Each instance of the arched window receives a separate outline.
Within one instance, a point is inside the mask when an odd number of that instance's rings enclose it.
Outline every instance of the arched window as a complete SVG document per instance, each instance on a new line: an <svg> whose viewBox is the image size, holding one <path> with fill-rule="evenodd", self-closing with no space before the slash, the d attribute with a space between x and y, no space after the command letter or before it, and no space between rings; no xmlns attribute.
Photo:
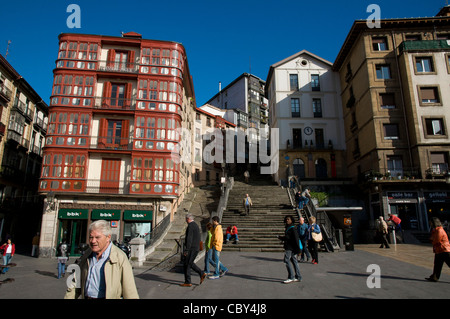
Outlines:
<svg viewBox="0 0 450 319"><path fill-rule="evenodd" d="M304 163L302 159L301 159L298 158L293 161L293 171L294 175L301 179L305 177L305 167Z"/></svg>

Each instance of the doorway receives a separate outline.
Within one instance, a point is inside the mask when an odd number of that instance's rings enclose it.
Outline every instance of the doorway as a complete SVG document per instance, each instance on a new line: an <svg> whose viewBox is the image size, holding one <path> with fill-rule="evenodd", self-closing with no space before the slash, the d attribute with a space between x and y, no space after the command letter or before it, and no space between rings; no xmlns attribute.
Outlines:
<svg viewBox="0 0 450 319"><path fill-rule="evenodd" d="M87 220L77 220L65 219L60 221L60 227L58 245L64 240L70 245L70 255L80 255L81 251L80 252L80 247L82 244L86 244L87 238L86 233L87 235Z"/></svg>

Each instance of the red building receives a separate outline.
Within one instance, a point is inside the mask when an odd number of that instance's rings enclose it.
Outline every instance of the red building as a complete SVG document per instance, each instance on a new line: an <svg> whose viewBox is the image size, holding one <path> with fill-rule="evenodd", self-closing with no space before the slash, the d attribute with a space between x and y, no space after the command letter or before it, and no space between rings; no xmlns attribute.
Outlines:
<svg viewBox="0 0 450 319"><path fill-rule="evenodd" d="M135 237L146 238L147 245L151 243L156 225L167 225L191 182L190 165L180 161L180 128L190 128L195 108L193 84L189 71L185 49L180 43L142 39L140 34L129 32L119 37L78 34L60 34L59 39L59 48L50 103L49 122L40 183L40 192L48 196L43 218L40 251L41 255L51 255L52 248L65 238L70 244L75 255L80 243L85 243L87 226L94 219L109 219L114 229L113 237L118 240L129 240Z"/></svg>

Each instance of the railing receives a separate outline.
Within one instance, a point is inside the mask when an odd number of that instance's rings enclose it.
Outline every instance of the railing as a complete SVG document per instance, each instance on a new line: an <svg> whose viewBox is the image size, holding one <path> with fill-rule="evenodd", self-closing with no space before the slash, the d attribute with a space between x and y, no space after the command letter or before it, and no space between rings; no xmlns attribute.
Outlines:
<svg viewBox="0 0 450 319"><path fill-rule="evenodd" d="M222 220L223 211L226 209L230 190L233 188L234 182L234 178L232 177L227 177L223 190L222 195L220 198L216 211L213 211L211 215L211 219L213 216L218 216L220 221L221 220Z"/></svg>
<svg viewBox="0 0 450 319"><path fill-rule="evenodd" d="M123 138L121 137L94 137L90 138L90 143L89 147L92 149L97 149L118 150L132 150L132 146L133 146L132 140L128 137Z"/></svg>
<svg viewBox="0 0 450 319"><path fill-rule="evenodd" d="M404 51L429 50L435 50L450 49L450 40L421 40L419 41L405 41L401 43L399 47L400 49L400 53Z"/></svg>
<svg viewBox="0 0 450 319"><path fill-rule="evenodd" d="M86 187L85 192L88 193L114 194L129 194L129 190L130 180L105 180L101 179L97 180L93 179L88 179L86 183Z"/></svg>
<svg viewBox="0 0 450 319"><path fill-rule="evenodd" d="M101 97L94 97L95 101L94 106L95 109L108 110L121 110L126 111L135 110L136 108L136 99L134 98L129 99L123 98Z"/></svg>
<svg viewBox="0 0 450 319"><path fill-rule="evenodd" d="M297 203L295 201L295 193L301 190L301 186L298 182L297 178L290 176L289 180L293 179L293 188L289 183L288 192L291 203L295 208L297 212L298 218L303 217L307 222L311 216L316 218L316 222L320 227L322 231L323 235L323 243L327 251L333 251L340 248L337 241L336 234L336 230L333 226L331 221L328 216L326 212L317 212L311 199L308 201L307 205L304 206L302 210L298 209Z"/></svg>
<svg viewBox="0 0 450 319"><path fill-rule="evenodd" d="M16 132L11 130L8 130L7 134L7 138L8 140L12 140L16 142L20 145L27 149L29 148L30 142L29 140L24 138L23 136Z"/></svg>
<svg viewBox="0 0 450 319"><path fill-rule="evenodd" d="M97 64L97 69L98 71L109 72L132 73L138 73L139 71L139 64L135 63L126 62L104 61L98 61Z"/></svg>
<svg viewBox="0 0 450 319"><path fill-rule="evenodd" d="M12 95L12 91L3 84L5 83L0 83L0 94L5 97L8 101L11 99Z"/></svg>
<svg viewBox="0 0 450 319"><path fill-rule="evenodd" d="M385 168L378 171L370 170L363 173L366 181L386 180L413 179L420 178L420 172L418 167L412 167L414 168L409 168L389 169Z"/></svg>

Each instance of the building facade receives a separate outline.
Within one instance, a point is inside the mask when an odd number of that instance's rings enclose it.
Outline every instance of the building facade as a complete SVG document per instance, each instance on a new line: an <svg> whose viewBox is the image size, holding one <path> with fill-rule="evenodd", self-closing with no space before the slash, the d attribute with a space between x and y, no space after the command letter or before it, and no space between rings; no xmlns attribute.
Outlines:
<svg viewBox="0 0 450 319"><path fill-rule="evenodd" d="M227 172L232 166L224 166L226 158L226 135L228 130L234 131L236 125L228 121L223 118L225 111L216 108L208 105L205 105L196 109L194 140L194 148L192 172L194 176L193 179L194 186L213 185L219 185L222 181L222 177L225 177ZM218 156L221 151L221 155L217 157L220 161L216 161L216 153ZM215 142L215 137L218 137L217 144Z"/></svg>
<svg viewBox="0 0 450 319"><path fill-rule="evenodd" d="M41 169L44 141L47 132L48 106L29 84L1 54L0 56L0 161L1 165L0 174L0 238L5 239L7 235L11 236L16 244L29 245L33 236L40 230L40 224L42 213L42 197L38 193L38 181Z"/></svg>
<svg viewBox="0 0 450 319"><path fill-rule="evenodd" d="M113 228L113 240L128 241L137 237L144 238L148 247L158 227L165 227L171 220L185 193L192 184L191 164L182 160L183 156L192 152L192 145L185 144L180 148L180 141L186 140L193 127L195 105L194 92L184 47L180 43L142 39L140 34L129 32L120 37L77 34L60 34L59 39L59 48L50 103L48 130L39 190L46 197L45 210L42 223L40 255L51 256L59 242L65 238L71 245L71 254L77 254L81 244L87 242L87 227L94 219L109 219Z"/></svg>
<svg viewBox="0 0 450 319"><path fill-rule="evenodd" d="M266 93L269 103L270 129L278 128L279 132L280 159L278 172L273 176L274 180L280 184L287 185L289 176L295 175L302 181L307 181L311 186L311 181L318 180L343 179L346 175L346 167L344 159L345 145L345 138L343 128L343 117L340 96L340 85L337 73L332 71L333 64L307 51L303 50L271 66L266 81Z"/></svg>
<svg viewBox="0 0 450 319"><path fill-rule="evenodd" d="M370 209L369 221L391 213L399 216L405 229L428 231L428 219L432 216L439 216L443 221L449 217L450 189L445 177L448 172L450 141L447 131L450 124L448 116L450 104L449 95L450 72L449 61L450 17L440 14L433 18L388 19L381 20L380 28L368 28L365 21L355 21L334 63L334 70L340 74L341 90L347 148L346 158L349 176L365 190L367 205Z"/></svg>

